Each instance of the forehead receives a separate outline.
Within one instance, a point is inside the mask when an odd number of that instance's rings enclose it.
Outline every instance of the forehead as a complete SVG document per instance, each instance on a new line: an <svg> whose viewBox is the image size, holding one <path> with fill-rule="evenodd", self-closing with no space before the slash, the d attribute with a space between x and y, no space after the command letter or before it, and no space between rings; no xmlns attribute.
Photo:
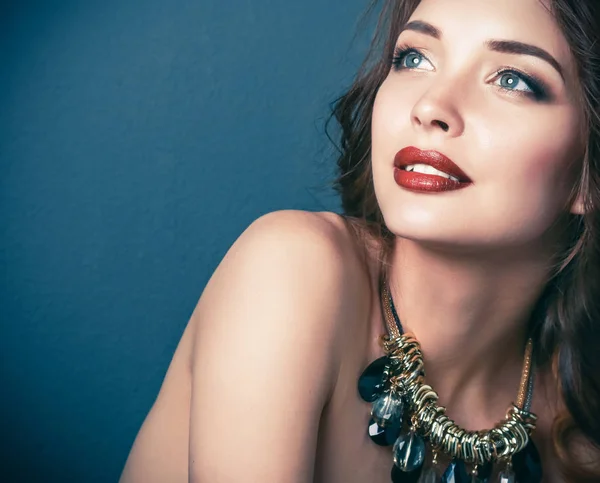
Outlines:
<svg viewBox="0 0 600 483"><path fill-rule="evenodd" d="M502 40L514 40L538 46L546 50L560 62L567 70L571 70L573 61L568 44L550 9L550 0L422 0L409 20L424 20L439 29L442 34L442 41L458 45L470 46L481 44L489 39Z"/></svg>

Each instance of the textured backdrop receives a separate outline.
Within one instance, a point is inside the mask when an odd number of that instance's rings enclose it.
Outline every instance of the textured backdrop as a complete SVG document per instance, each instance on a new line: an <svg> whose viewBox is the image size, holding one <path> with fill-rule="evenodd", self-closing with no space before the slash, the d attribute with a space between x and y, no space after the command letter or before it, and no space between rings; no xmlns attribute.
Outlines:
<svg viewBox="0 0 600 483"><path fill-rule="evenodd" d="M126 0L20 1L0 6L0 432L0 482L116 482L136 433L153 402L179 338L208 279L233 241L258 216L277 209L338 210L338 201L327 188L333 166L332 151L322 131L330 102L348 86L366 48L366 34L353 37L366 0L293 1L267 0Z"/></svg>

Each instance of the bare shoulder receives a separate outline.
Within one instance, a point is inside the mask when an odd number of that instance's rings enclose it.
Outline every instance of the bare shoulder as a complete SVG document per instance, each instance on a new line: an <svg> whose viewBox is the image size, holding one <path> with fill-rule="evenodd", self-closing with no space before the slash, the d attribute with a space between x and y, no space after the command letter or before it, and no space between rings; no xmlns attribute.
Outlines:
<svg viewBox="0 0 600 483"><path fill-rule="evenodd" d="M312 481L316 443L321 413L335 387L343 354L342 334L351 332L352 321L360 320L362 307L367 307L368 277L361 260L359 249L345 219L335 213L282 210L263 215L250 224L231 246L210 278L199 299L175 354L155 405L136 439L120 481L220 481L282 481L293 483ZM232 464L232 445L242 450L234 451Z"/></svg>
<svg viewBox="0 0 600 483"><path fill-rule="evenodd" d="M353 304L358 303L364 298L370 283L369 273L361 256L361 251L347 223L340 215L330 212L313 212L297 210L281 210L265 214L251 223L230 248L210 279L199 301L195 312L213 311L209 308L234 300L246 304L254 310L285 314L297 308L305 312L303 331L319 330L323 336L336 337L336 322L355 312ZM254 324L264 324L266 319L262 318ZM318 327L311 327L310 321L315 321ZM202 318L193 316L192 321ZM262 302L265 306L257 310Z"/></svg>
<svg viewBox="0 0 600 483"><path fill-rule="evenodd" d="M342 216L332 212L314 212L298 210L281 210L268 213L258 218L243 232L230 249L213 276L228 275L230 267L238 273L245 268L254 269L254 278L285 277L292 277L300 282L315 284L320 288L330 290L331 297L363 287L366 281L361 251L347 223Z"/></svg>
<svg viewBox="0 0 600 483"><path fill-rule="evenodd" d="M357 255L357 245L349 227L349 223L339 214L327 211L315 212L299 210L280 210L265 214L254 221L241 237L250 237L257 233L266 236L274 236L276 240L282 243L291 243L305 249L315 248L320 249L328 249L336 251L339 256L332 259L334 263L344 256L351 257Z"/></svg>
<svg viewBox="0 0 600 483"><path fill-rule="evenodd" d="M285 481L290 483L311 481L320 417L337 379L342 353L339 341L345 324L359 317L369 279L344 221L334 213L282 210L262 216L251 224L233 244L213 274L202 294L192 317L195 329L192 363L192 389L190 419L190 481ZM230 441L253 451L236 454L236 468L231 468Z"/></svg>

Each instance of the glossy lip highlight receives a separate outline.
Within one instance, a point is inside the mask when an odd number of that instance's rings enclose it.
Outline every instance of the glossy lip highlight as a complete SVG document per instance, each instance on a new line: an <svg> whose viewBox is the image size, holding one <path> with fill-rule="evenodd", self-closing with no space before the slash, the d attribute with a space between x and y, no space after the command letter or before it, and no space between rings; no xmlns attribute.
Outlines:
<svg viewBox="0 0 600 483"><path fill-rule="evenodd" d="M406 166L416 164L426 164L431 166L438 170L448 174L458 179L462 183L472 183L471 179L451 160L443 154L433 150L424 151L413 146L402 148L396 155L394 161L394 166L403 170Z"/></svg>
<svg viewBox="0 0 600 483"><path fill-rule="evenodd" d="M454 190L463 188L472 184L471 179L453 162L443 154L433 150L424 151L413 146L409 146L402 149L397 153L394 159L394 178L397 184L402 187L413 191L428 192L440 192ZM427 174L411 171L406 171L406 166L416 164L426 164L459 180L450 179L443 176L432 174Z"/></svg>

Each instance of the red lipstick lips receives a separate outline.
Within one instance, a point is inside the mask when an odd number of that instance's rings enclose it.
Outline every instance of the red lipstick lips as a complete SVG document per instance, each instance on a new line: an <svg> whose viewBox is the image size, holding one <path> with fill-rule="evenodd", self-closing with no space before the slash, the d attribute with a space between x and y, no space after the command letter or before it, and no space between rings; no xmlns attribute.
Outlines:
<svg viewBox="0 0 600 483"><path fill-rule="evenodd" d="M404 148L397 153L394 160L394 179L398 185L407 189L415 191L436 192L440 192L454 190L463 188L472 183L468 176L454 163L448 158L439 152L430 150L424 151L412 146ZM412 167L419 164L423 164L434 168L442 173L435 174L430 172L424 173L413 171ZM444 173L452 177L453 178L444 177ZM405 169L409 166L409 170Z"/></svg>

